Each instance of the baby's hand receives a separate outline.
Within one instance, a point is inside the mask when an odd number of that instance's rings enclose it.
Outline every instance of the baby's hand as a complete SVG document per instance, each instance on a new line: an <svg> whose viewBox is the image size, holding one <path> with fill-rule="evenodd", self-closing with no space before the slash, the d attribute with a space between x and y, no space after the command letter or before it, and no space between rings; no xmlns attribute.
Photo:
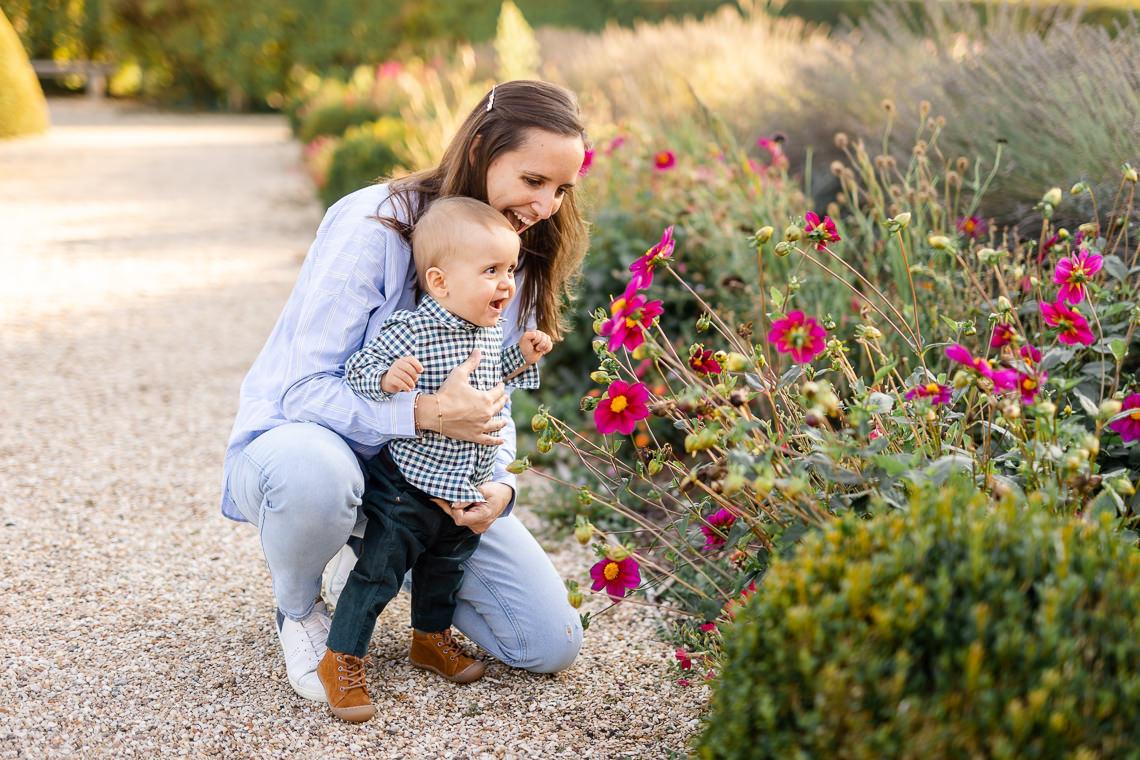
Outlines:
<svg viewBox="0 0 1140 760"><path fill-rule="evenodd" d="M519 342L519 346L526 364L534 364L543 356L551 351L553 347L553 342L550 336L541 330L532 330L524 333Z"/></svg>
<svg viewBox="0 0 1140 760"><path fill-rule="evenodd" d="M413 390L423 369L419 361L413 356L404 356L394 361L381 379L381 389L387 393L393 393Z"/></svg>

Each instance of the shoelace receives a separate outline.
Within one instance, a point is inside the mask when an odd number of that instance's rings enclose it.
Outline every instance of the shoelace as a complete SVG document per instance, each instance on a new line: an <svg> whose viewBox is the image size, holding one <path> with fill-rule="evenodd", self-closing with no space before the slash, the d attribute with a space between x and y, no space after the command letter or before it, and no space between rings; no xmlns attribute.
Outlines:
<svg viewBox="0 0 1140 760"><path fill-rule="evenodd" d="M332 622L326 616L315 611L301 621L301 626L306 635L306 639L313 653L319 657L323 652Z"/></svg>
<svg viewBox="0 0 1140 760"><path fill-rule="evenodd" d="M448 655L450 660L456 660L459 655L464 654L458 643L451 637L450 630L448 632L441 634L437 640L436 646L441 648L444 655Z"/></svg>
<svg viewBox="0 0 1140 760"><path fill-rule="evenodd" d="M341 692L347 692L358 688L364 689L366 685L366 667L371 661L370 657L358 658L345 655L338 655L336 659L338 664L338 680L341 684L339 687Z"/></svg>

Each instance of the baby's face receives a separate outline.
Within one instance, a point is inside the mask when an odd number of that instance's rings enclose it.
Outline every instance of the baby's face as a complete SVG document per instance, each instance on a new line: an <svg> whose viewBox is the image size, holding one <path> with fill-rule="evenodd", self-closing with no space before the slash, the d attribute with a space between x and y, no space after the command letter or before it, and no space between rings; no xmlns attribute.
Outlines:
<svg viewBox="0 0 1140 760"><path fill-rule="evenodd" d="M462 233L466 248L450 256L439 268L443 271L447 294L435 298L444 308L457 316L479 326L488 327L496 325L516 291L515 274L519 254L520 240L517 234L505 227L486 228L477 224L468 224Z"/></svg>

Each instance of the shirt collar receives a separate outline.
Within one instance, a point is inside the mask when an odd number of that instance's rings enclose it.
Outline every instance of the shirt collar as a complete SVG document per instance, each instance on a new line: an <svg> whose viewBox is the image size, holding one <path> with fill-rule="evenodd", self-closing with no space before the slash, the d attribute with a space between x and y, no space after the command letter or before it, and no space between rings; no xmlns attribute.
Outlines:
<svg viewBox="0 0 1140 760"><path fill-rule="evenodd" d="M471 323L464 319L453 314L437 302L432 296L425 294L419 306L428 316L447 327L469 331L480 330L480 326Z"/></svg>

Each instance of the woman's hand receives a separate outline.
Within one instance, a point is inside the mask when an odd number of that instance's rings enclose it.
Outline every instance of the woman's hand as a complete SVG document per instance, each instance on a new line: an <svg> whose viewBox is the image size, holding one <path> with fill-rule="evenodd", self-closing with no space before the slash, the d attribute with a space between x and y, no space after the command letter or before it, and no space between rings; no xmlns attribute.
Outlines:
<svg viewBox="0 0 1140 760"><path fill-rule="evenodd" d="M423 430L435 430L450 438L488 445L499 445L503 443L503 439L490 435L506 425L506 420L495 418L508 401L502 382L489 391L478 391L470 385L469 374L480 364L481 352L476 348L465 361L454 368L434 395L422 395L416 410L416 428Z"/></svg>
<svg viewBox="0 0 1140 760"><path fill-rule="evenodd" d="M450 510L453 519L457 525L465 526L477 534L485 533L506 508L514 494L513 488L502 483L489 482L479 487L486 501L466 505L460 504L454 504Z"/></svg>

